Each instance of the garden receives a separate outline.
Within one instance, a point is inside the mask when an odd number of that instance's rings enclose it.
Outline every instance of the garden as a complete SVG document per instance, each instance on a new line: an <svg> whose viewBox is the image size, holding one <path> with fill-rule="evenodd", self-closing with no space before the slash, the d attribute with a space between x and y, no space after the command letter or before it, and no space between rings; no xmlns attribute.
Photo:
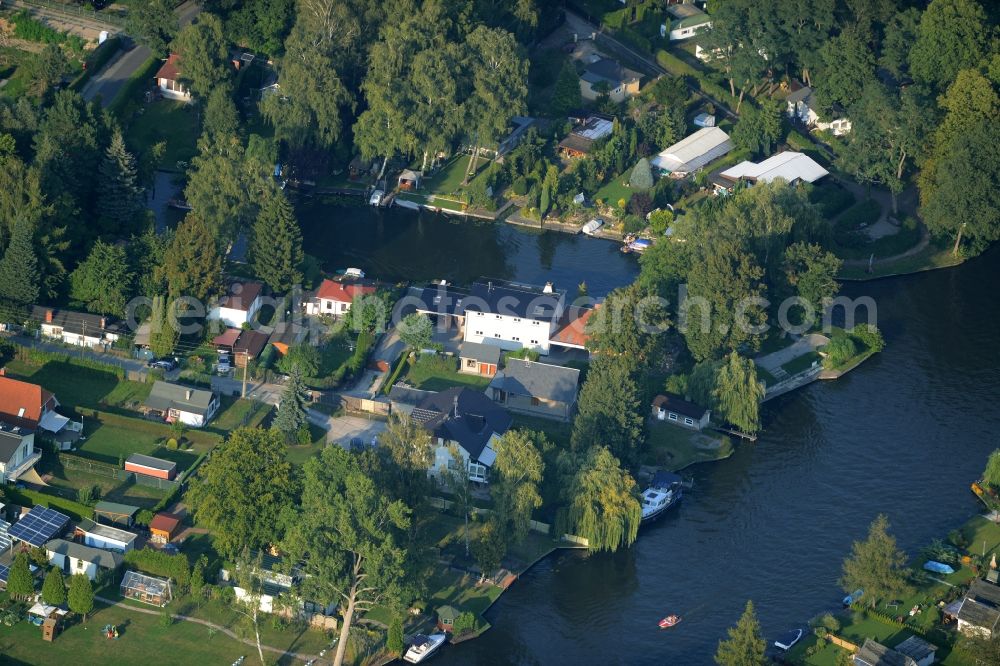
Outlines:
<svg viewBox="0 0 1000 666"><path fill-rule="evenodd" d="M729 457L735 449L729 437L696 431L666 423L651 421L649 425L642 459L645 464L663 468L668 471L678 471L694 463L720 460Z"/></svg>
<svg viewBox="0 0 1000 666"><path fill-rule="evenodd" d="M416 388L431 391L440 391L454 387L465 387L482 390L490 383L490 378L477 375L458 373L459 361L456 357L442 354L419 354L416 359L410 359L406 361L407 366L400 380Z"/></svg>

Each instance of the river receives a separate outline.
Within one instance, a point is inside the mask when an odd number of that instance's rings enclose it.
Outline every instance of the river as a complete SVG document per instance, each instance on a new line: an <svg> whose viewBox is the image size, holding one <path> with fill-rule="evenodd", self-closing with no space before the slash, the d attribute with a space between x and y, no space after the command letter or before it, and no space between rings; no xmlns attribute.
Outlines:
<svg viewBox="0 0 1000 666"><path fill-rule="evenodd" d="M741 445L729 460L692 467L695 485L676 509L642 532L632 549L609 556L566 551L544 560L515 583L487 614L494 627L478 639L444 649L436 664L710 664L718 641L738 618L747 599L754 600L766 636L803 625L815 613L836 606L843 595L837 584L841 561L878 512L886 512L901 546L913 554L933 537L941 537L978 510L968 484L980 473L988 453L998 445L1000 381L1000 247L960 268L844 286L846 296L872 296L878 304L878 320L888 348L839 381L816 383L766 404L764 432L755 445ZM570 286L584 276L595 295L630 281L636 272L632 258L623 257L612 244L554 234L530 235L503 225L472 225L391 212L379 213L350 212L353 225L332 221L328 235L306 223L306 238L327 238L326 264L354 264L395 279L443 276L466 281L480 273L531 281L551 279ZM685 617L676 630L660 631L656 622L670 612Z"/></svg>

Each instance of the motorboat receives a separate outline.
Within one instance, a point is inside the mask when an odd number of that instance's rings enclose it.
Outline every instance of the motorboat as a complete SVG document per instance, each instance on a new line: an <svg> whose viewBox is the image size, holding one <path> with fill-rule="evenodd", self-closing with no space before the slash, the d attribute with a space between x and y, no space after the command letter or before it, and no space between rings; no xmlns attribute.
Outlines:
<svg viewBox="0 0 1000 666"><path fill-rule="evenodd" d="M381 206L385 195L384 191L379 189L375 189L371 194L369 200L369 204L373 206Z"/></svg>
<svg viewBox="0 0 1000 666"><path fill-rule="evenodd" d="M933 561L928 561L922 566L925 570L941 574L951 574L955 572L954 568L950 565L932 560Z"/></svg>
<svg viewBox="0 0 1000 666"><path fill-rule="evenodd" d="M859 589L844 597L843 602L844 608L849 607L860 599L864 595L863 589Z"/></svg>
<svg viewBox="0 0 1000 666"><path fill-rule="evenodd" d="M774 646L784 651L788 650L796 644L801 638L803 634L803 630L800 627L799 629L791 630L783 634L774 641Z"/></svg>
<svg viewBox="0 0 1000 666"><path fill-rule="evenodd" d="M652 241L642 238L637 238L630 241L627 240L625 244L621 247L622 252L629 253L633 252L637 253L641 253L648 249L652 245Z"/></svg>
<svg viewBox="0 0 1000 666"><path fill-rule="evenodd" d="M649 487L643 492L641 505L642 511L641 522L650 521L658 517L681 499L683 491L681 476L667 472L658 472L654 477Z"/></svg>
<svg viewBox="0 0 1000 666"><path fill-rule="evenodd" d="M681 617L677 615L671 614L660 620L658 624L661 629L666 628L670 628L676 625L681 622Z"/></svg>
<svg viewBox="0 0 1000 666"><path fill-rule="evenodd" d="M594 218L582 226L581 231L584 234L590 236L596 236L605 223L601 218Z"/></svg>
<svg viewBox="0 0 1000 666"><path fill-rule="evenodd" d="M403 660L409 663L420 663L428 658L448 639L445 633L427 635L419 634L414 637L409 648L404 655Z"/></svg>

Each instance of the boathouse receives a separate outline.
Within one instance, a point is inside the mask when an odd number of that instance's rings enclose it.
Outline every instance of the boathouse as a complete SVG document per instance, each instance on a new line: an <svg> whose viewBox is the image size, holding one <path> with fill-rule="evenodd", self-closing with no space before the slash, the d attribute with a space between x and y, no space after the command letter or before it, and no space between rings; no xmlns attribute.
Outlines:
<svg viewBox="0 0 1000 666"><path fill-rule="evenodd" d="M710 424L710 410L684 399L676 394L667 393L658 395L652 401L652 414L655 419L688 428L700 431Z"/></svg>

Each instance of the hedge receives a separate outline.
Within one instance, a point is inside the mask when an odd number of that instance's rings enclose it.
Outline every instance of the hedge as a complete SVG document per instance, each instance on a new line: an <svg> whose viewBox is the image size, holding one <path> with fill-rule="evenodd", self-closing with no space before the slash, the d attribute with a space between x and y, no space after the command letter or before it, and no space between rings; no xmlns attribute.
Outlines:
<svg viewBox="0 0 1000 666"><path fill-rule="evenodd" d="M19 489L9 486L3 489L4 497L10 502L29 507L35 505L46 506L64 513L74 520L93 519L94 514L92 508L75 501L29 489Z"/></svg>
<svg viewBox="0 0 1000 666"><path fill-rule="evenodd" d="M139 91L148 84L153 74L154 70L158 68L160 61L157 57L151 56L144 64L137 69L119 91L112 102L108 105L107 110L114 115L122 116L129 103L133 101Z"/></svg>
<svg viewBox="0 0 1000 666"><path fill-rule="evenodd" d="M730 97L730 92L708 79L707 74L697 69L665 50L661 49L656 52L657 63L671 74L676 76L693 78L697 82L697 86L700 91L721 103L725 103Z"/></svg>
<svg viewBox="0 0 1000 666"><path fill-rule="evenodd" d="M382 389L387 396L390 392L392 387L402 372L408 360L409 354L409 349L404 349L397 361L394 369L388 380L385 383Z"/></svg>
<svg viewBox="0 0 1000 666"><path fill-rule="evenodd" d="M187 587L190 581L190 567L186 556L182 554L171 555L163 551L146 547L140 550L134 549L125 553L124 559L125 563L138 570L153 575L171 578L181 587Z"/></svg>
<svg viewBox="0 0 1000 666"><path fill-rule="evenodd" d="M51 362L59 362L83 368L114 374L117 378L122 380L126 378L126 370L120 366L75 356L66 353L50 352L15 344L17 348L16 359L30 365L41 366Z"/></svg>

